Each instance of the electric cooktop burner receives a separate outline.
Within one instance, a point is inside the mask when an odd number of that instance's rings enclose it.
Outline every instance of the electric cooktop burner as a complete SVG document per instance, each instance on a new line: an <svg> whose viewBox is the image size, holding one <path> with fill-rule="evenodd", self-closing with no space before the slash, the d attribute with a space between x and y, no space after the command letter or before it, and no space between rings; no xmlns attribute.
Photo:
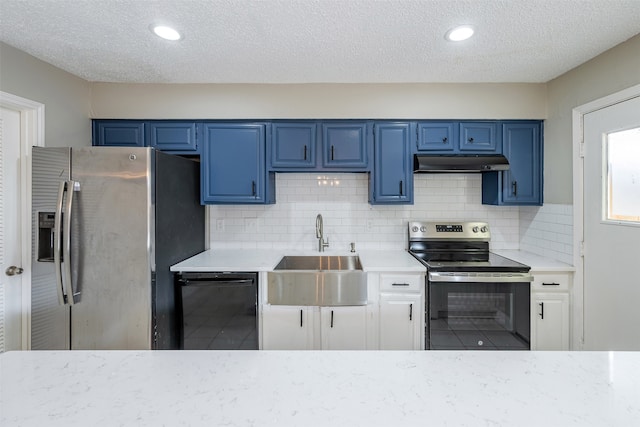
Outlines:
<svg viewBox="0 0 640 427"><path fill-rule="evenodd" d="M426 266L431 271L482 272L528 272L530 267L493 253L489 251L490 233L489 224L485 222L457 222L435 221L413 221L408 223L409 243L409 252Z"/></svg>

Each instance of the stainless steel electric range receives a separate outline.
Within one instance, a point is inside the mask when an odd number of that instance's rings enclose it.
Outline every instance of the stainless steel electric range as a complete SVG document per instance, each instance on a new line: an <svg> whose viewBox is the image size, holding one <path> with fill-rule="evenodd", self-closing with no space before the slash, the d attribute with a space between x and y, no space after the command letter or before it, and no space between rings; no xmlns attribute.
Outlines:
<svg viewBox="0 0 640 427"><path fill-rule="evenodd" d="M530 343L530 267L493 253L489 251L490 233L489 223L483 222L413 221L408 223L409 243L409 252L427 267L426 330L426 349L437 350L530 350Z"/></svg>

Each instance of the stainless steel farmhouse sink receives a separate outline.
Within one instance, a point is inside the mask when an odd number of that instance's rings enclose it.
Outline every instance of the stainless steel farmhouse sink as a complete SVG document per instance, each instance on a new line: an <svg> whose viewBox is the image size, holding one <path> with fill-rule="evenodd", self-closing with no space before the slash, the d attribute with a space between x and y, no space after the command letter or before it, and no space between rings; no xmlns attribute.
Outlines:
<svg viewBox="0 0 640 427"><path fill-rule="evenodd" d="M358 256L319 256L284 256L275 268L276 271L283 270L308 270L331 271L344 271L363 270Z"/></svg>
<svg viewBox="0 0 640 427"><path fill-rule="evenodd" d="M366 275L357 256L321 256L284 256L272 272L268 272L267 295L268 304L276 305L346 306L367 304L367 286Z"/></svg>

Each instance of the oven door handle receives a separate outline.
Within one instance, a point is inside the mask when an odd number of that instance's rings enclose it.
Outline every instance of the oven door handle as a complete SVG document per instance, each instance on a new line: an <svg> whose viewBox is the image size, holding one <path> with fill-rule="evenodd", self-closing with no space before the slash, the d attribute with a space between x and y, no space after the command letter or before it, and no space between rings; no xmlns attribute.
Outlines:
<svg viewBox="0 0 640 427"><path fill-rule="evenodd" d="M533 281L533 276L528 273L502 273L498 274L484 273L477 273L465 274L446 272L429 272L428 279L431 282L445 282L468 283L508 283L531 282Z"/></svg>

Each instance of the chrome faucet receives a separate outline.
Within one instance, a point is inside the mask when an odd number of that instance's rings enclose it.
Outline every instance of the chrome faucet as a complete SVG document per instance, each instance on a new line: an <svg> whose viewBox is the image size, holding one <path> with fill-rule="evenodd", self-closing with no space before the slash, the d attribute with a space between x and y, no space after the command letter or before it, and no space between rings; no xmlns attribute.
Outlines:
<svg viewBox="0 0 640 427"><path fill-rule="evenodd" d="M316 218L316 238L318 238L318 248L319 252L324 252L324 248L329 246L329 242L327 238L326 242L323 237L323 219L321 214L318 214Z"/></svg>

